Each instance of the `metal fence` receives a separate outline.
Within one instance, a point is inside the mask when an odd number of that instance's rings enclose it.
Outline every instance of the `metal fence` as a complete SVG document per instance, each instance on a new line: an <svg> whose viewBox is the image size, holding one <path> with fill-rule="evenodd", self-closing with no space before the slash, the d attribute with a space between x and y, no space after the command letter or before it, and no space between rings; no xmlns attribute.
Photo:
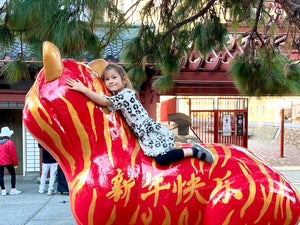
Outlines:
<svg viewBox="0 0 300 225"><path fill-rule="evenodd" d="M191 116L191 129L200 141L204 143L218 143L233 144L245 147L248 147L248 99L234 96L234 97L229 96L227 97L176 97L176 112L185 114Z"/></svg>

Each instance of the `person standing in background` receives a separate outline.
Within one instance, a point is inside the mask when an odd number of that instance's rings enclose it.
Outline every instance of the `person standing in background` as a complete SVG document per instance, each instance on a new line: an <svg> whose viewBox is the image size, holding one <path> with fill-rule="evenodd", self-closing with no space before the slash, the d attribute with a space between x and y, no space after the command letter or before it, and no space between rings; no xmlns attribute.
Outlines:
<svg viewBox="0 0 300 225"><path fill-rule="evenodd" d="M53 157L43 146L38 143L38 147L41 149L42 157L42 172L41 176L39 189L39 193L43 194L45 190L45 187L47 176L50 169L50 175L48 191L48 195L53 195L57 192L54 187L56 179L57 170L58 164L56 160Z"/></svg>
<svg viewBox="0 0 300 225"><path fill-rule="evenodd" d="M4 168L7 168L11 176L11 190L9 194L11 195L15 195L23 193L20 191L15 188L16 182L16 177L15 168L19 167L18 166L18 163L16 151L13 141L9 139L14 132L11 130L6 126L1 128L0 139L0 184L2 191L2 196L6 196L7 194L4 183Z"/></svg>

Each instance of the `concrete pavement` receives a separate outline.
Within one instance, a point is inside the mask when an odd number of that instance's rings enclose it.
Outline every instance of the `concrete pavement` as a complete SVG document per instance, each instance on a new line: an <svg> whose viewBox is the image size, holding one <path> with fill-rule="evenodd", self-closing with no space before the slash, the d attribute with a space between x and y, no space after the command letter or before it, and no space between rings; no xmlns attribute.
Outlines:
<svg viewBox="0 0 300 225"><path fill-rule="evenodd" d="M292 182L300 194L300 146L297 142L286 144L284 144L283 153L283 157L281 157L280 146L279 140L271 141L256 140L248 139L248 149L255 153L259 157L262 159L269 165L276 169L283 174L286 178Z"/></svg>
<svg viewBox="0 0 300 225"><path fill-rule="evenodd" d="M70 209L69 195L58 193L54 195L48 196L47 193L43 194L38 193L39 181L38 183L37 175L33 176L24 176L18 175L16 188L24 192L22 194L13 196L0 196L0 225L76 225L76 224ZM300 148L296 146L285 145L285 154L283 158L280 157L280 150L278 144L274 143L266 143L249 140L249 149L272 166L278 170L295 185L300 193ZM5 182L7 190L10 191L10 176L5 174Z"/></svg>
<svg viewBox="0 0 300 225"><path fill-rule="evenodd" d="M19 195L14 195L0 196L0 225L76 225L76 224L70 209L69 195L65 193L63 194L58 193L54 195L47 195L47 193L42 194L38 193L39 184L36 176L24 176L18 175L17 180L16 188L24 192ZM9 192L10 188L10 176L6 174L5 181L6 188Z"/></svg>

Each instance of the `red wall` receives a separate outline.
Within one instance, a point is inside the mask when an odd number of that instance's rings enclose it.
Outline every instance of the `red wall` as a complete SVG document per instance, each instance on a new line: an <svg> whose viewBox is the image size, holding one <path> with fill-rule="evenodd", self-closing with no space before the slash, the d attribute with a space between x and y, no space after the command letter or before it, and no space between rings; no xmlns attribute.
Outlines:
<svg viewBox="0 0 300 225"><path fill-rule="evenodd" d="M168 114L176 113L176 97L169 99L161 102L161 106L160 117L161 121L168 121Z"/></svg>

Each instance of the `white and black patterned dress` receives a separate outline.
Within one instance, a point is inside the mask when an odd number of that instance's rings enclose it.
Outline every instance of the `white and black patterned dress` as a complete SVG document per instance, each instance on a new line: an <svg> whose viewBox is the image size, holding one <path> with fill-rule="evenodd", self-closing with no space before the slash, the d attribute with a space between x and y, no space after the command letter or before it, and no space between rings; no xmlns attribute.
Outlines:
<svg viewBox="0 0 300 225"><path fill-rule="evenodd" d="M108 106L108 108L111 112L115 112L117 110L121 110L122 113L131 129L138 139L142 149L143 149L145 155L151 156L155 157L159 155L164 154L175 147L174 133L165 127L161 124L153 120L149 117L147 112L140 102L137 98L134 91L125 87L122 91L115 95L110 97L106 95L104 96L108 99L113 103L113 106Z"/></svg>

